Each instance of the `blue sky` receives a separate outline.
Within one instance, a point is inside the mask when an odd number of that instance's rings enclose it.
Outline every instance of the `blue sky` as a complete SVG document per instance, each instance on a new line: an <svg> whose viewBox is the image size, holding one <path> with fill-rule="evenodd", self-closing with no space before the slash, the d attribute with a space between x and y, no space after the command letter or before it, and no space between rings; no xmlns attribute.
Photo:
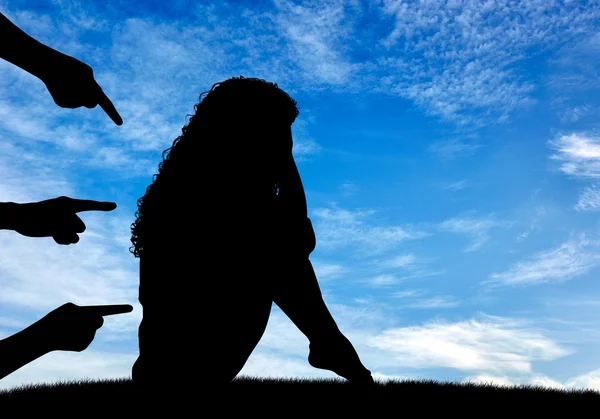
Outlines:
<svg viewBox="0 0 600 419"><path fill-rule="evenodd" d="M59 246L51 239L30 239L13 232L0 232L0 337L10 336L67 301L79 304L133 304L134 312L108 318L90 346L82 353L60 352L48 354L2 380L0 388L45 381L129 376L138 351L137 330L142 312L137 300L138 260L128 251L136 204L156 171L163 152L180 133L200 94L217 82L241 75L275 82L299 102L300 115L293 127L294 153L304 185L318 244L311 257L330 311L376 379L415 378L600 389L600 284L597 280L600 261L600 133L599 129L600 7L596 2L536 0L328 1L295 2L279 0L268 2L145 2L0 1L0 11L35 39L91 65L98 81L125 121L117 127L100 108L60 109L39 80L7 62L0 61L0 201L31 202L60 196L118 202L114 212L82 214L87 227L76 246ZM334 373L311 368L307 361L308 341L274 304L266 333L242 371L245 376L336 377Z"/></svg>

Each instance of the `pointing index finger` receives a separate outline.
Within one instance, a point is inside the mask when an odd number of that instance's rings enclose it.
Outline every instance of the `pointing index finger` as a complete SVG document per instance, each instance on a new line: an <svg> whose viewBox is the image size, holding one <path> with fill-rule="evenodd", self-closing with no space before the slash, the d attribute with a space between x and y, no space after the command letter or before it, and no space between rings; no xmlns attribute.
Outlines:
<svg viewBox="0 0 600 419"><path fill-rule="evenodd" d="M98 103L108 116L119 126L123 124L123 121L113 104L100 87L98 85Z"/></svg>
<svg viewBox="0 0 600 419"><path fill-rule="evenodd" d="M103 201L87 200L71 198L70 199L69 205L74 212L91 211L112 211L117 207L116 203L112 202Z"/></svg>
<svg viewBox="0 0 600 419"><path fill-rule="evenodd" d="M127 313L133 311L133 306L126 304L121 305L101 305L83 306L79 307L84 310L88 314L92 315L105 316L119 314Z"/></svg>

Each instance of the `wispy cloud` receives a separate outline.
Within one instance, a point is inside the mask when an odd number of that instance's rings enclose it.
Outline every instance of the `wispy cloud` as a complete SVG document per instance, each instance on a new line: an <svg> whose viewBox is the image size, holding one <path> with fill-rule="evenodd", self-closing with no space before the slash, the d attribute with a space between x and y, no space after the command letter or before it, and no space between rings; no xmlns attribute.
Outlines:
<svg viewBox="0 0 600 419"><path fill-rule="evenodd" d="M384 262L383 266L390 268L405 268L413 265L416 263L417 259L414 254L402 254L404 255L399 255L392 258Z"/></svg>
<svg viewBox="0 0 600 419"><path fill-rule="evenodd" d="M445 274L447 270L439 270L431 269L428 265L431 261L431 259L416 256L410 253L408 254L401 254L384 259L372 258L367 264L369 271L381 273L365 280L354 281L368 284L376 287L393 285L403 283L410 279L414 279Z"/></svg>
<svg viewBox="0 0 600 419"><path fill-rule="evenodd" d="M344 3L337 1L330 1L308 2L300 5L286 0L275 0L274 2L278 10L275 20L280 33L288 42L288 48L297 58L299 67L303 69L306 76L312 77L316 82L337 85L348 82L352 78L356 65L348 61L346 54L348 48L343 42L351 36L353 16L345 12Z"/></svg>
<svg viewBox="0 0 600 419"><path fill-rule="evenodd" d="M545 78L549 93L555 96L551 101L562 123L575 123L584 118L588 118L596 114L598 110L598 104L586 98L582 98L581 93L591 92L599 88L598 71L600 67L600 35L597 30L581 32L583 39L575 43L564 45L547 61L554 71Z"/></svg>
<svg viewBox="0 0 600 419"><path fill-rule="evenodd" d="M600 370L595 370L571 378L562 383L543 375L537 374L518 376L499 376L488 374L479 374L475 376L469 376L462 381L480 384L486 383L498 386L504 386L508 387L524 385L563 390L580 389L600 391Z"/></svg>
<svg viewBox="0 0 600 419"><path fill-rule="evenodd" d="M500 387L511 387L516 384L508 377L504 376L496 376L488 374L479 374L475 376L470 376L466 377L463 381L465 383L481 384L485 384L492 385Z"/></svg>
<svg viewBox="0 0 600 419"><path fill-rule="evenodd" d="M323 280L332 279L336 278L348 272L349 271L342 266L343 265L326 263L316 262L312 261L313 267L316 275L319 280Z"/></svg>
<svg viewBox="0 0 600 419"><path fill-rule="evenodd" d="M578 211L596 211L600 210L600 188L597 184L592 186L588 187L583 191L574 207Z"/></svg>
<svg viewBox="0 0 600 419"><path fill-rule="evenodd" d="M312 211L315 228L318 239L318 246L323 249L330 250L355 245L358 253L366 257L391 250L400 243L407 240L412 240L427 237L428 233L411 226L369 226L362 220L375 213L375 210L359 210L353 211L337 208L319 208Z"/></svg>
<svg viewBox="0 0 600 419"><path fill-rule="evenodd" d="M0 296L3 306L13 309L28 309L34 311L35 320L49 311L69 301L79 305L94 304L133 304L134 312L107 319L103 328L109 330L113 328L121 330L125 327L133 334L141 318L141 308L137 302L138 273L136 260L127 250L130 245L129 225L133 221L132 212L126 206L120 207L108 213L88 212L80 215L86 226L86 231L80 235L80 240L76 245L64 246L56 244L52 238L35 238L25 237L13 231L3 231L0 235L0 241L4 250L0 256L0 284L3 290ZM3 180L0 190L0 201L33 202L64 195L76 198L88 199L111 200L109 195L99 197L94 194L82 196L76 193L76 187L59 174L50 169L29 170L28 165L22 165L20 169L7 159L0 158L0 170ZM38 163L34 161L32 168L38 168Z"/></svg>
<svg viewBox="0 0 600 419"><path fill-rule="evenodd" d="M581 375L574 377L570 379L566 382L566 386L569 387L581 389L594 389L600 392L600 368Z"/></svg>
<svg viewBox="0 0 600 419"><path fill-rule="evenodd" d="M454 190L456 191L464 189L467 185L468 183L469 182L465 179L459 181L453 182L443 185L443 189Z"/></svg>
<svg viewBox="0 0 600 419"><path fill-rule="evenodd" d="M417 299L413 302L408 304L406 307L410 308L425 309L453 308L459 306L461 303L451 296L439 296L437 297L427 298L421 299Z"/></svg>
<svg viewBox="0 0 600 419"><path fill-rule="evenodd" d="M349 196L353 195L357 192L358 188L354 183L350 182L346 182L341 185L340 184L340 189L343 195L345 196Z"/></svg>
<svg viewBox="0 0 600 419"><path fill-rule="evenodd" d="M494 220L490 215L488 218L460 217L456 217L445 221L440 224L439 227L442 231L446 231L454 233L464 234L472 238L472 242L468 247L463 250L466 252L471 252L480 250L490 239L490 235L489 231L493 228L500 228L512 226L512 222Z"/></svg>
<svg viewBox="0 0 600 419"><path fill-rule="evenodd" d="M489 384L502 387L510 387L523 385L538 386L546 388L551 388L565 390L566 386L556 381L544 376L533 374L529 376L516 377L506 376L499 376L488 374L477 374L479 375L466 377L462 382L478 384Z"/></svg>
<svg viewBox="0 0 600 419"><path fill-rule="evenodd" d="M429 151L442 160L451 160L460 157L465 157L474 154L476 150L480 148L480 144L471 143L457 139L450 140L438 141L429 146Z"/></svg>
<svg viewBox="0 0 600 419"><path fill-rule="evenodd" d="M591 115L595 113L596 109L592 106L588 104L584 104L565 109L560 115L560 119L562 123L573 123L578 121L583 117Z"/></svg>
<svg viewBox="0 0 600 419"><path fill-rule="evenodd" d="M563 348L536 331L524 329L521 322L517 320L486 316L481 320L473 319L455 323L430 322L422 326L413 326L386 330L378 336L368 340L369 344L394 355L399 366L408 366L420 368L431 367L444 367L470 371L491 372L500 371L528 373L532 370L531 361L548 361L568 355L570 351Z"/></svg>
<svg viewBox="0 0 600 419"><path fill-rule="evenodd" d="M390 296L395 299L402 299L401 306L406 308L425 309L448 308L458 307L461 302L452 296L435 296L427 298L414 298L417 297L424 297L427 293L427 291L422 289L406 289L408 290L399 291L391 293Z"/></svg>
<svg viewBox="0 0 600 419"><path fill-rule="evenodd" d="M531 233L532 229L528 229L517 236L516 240L517 242L521 242L527 239Z"/></svg>
<svg viewBox="0 0 600 419"><path fill-rule="evenodd" d="M90 379L119 379L131 377L131 369L138 355L114 352L102 352L94 349L95 341L84 351L79 353L58 351L50 353L22 367L0 381L0 389L7 389L27 384L57 383L57 381Z"/></svg>
<svg viewBox="0 0 600 419"><path fill-rule="evenodd" d="M425 290L415 289L410 289L408 290L400 291L390 294L394 297L398 298L402 298L418 296L425 294Z"/></svg>
<svg viewBox="0 0 600 419"><path fill-rule="evenodd" d="M425 2L398 2L390 0L383 2L382 13L394 17L394 28L381 44L390 49L401 46L399 50L412 76L400 71L390 82L398 92L410 98L433 114L465 124L482 123L480 118L502 120L515 109L531 104L532 83L523 79L510 65L526 57L528 51L534 46L542 50L582 37L586 27L591 31L599 12L599 7L586 7L585 11L575 3L560 5L547 2L511 2L507 0L492 2L481 0L457 3L440 0ZM475 109L480 110L482 115L472 115Z"/></svg>
<svg viewBox="0 0 600 419"><path fill-rule="evenodd" d="M600 177L600 137L591 134L583 133L573 133L569 135L560 135L556 139L549 141L549 144L557 153L550 156L551 159L561 161L560 171L568 175L584 178L595 178Z"/></svg>
<svg viewBox="0 0 600 419"><path fill-rule="evenodd" d="M388 0L375 4L355 3L351 6L337 0L297 2L277 0L269 10L238 6L233 16L229 5L200 4L184 9L172 22L163 18L159 24L153 18L109 16L93 6L56 5L57 16L50 20L47 15L15 10L4 10L11 18L45 42L92 65L99 81L127 122L119 130L119 139L131 144L131 151L164 148L180 133L184 115L189 113L199 93L216 81L234 74L247 74L277 81L287 90L357 92L367 89L411 99L429 113L463 124L480 124L492 120L503 120L515 109L532 103L531 92L535 86L524 80L512 66L536 46L542 50L578 40L587 29L592 30L600 9L589 5L584 12L572 3L560 5L525 2L517 4L504 0L494 4L481 0L455 5L438 0L431 2L398 3ZM105 54L90 53L94 48L84 42L88 33L103 35ZM108 128L110 122L99 110L93 114ZM82 118L91 120L91 112L81 111ZM42 98L44 87L40 85L37 90ZM515 13L523 18L514 20Z"/></svg>
<svg viewBox="0 0 600 419"><path fill-rule="evenodd" d="M600 263L599 241L586 240L584 236L570 240L555 248L541 252L526 260L517 263L507 271L491 274L490 279L482 282L482 284L493 286L498 285L530 285L551 282L565 282L589 271Z"/></svg>
<svg viewBox="0 0 600 419"><path fill-rule="evenodd" d="M337 378L341 379L331 372L322 370L315 369L309 364L304 356L300 357L281 356L276 353L271 353L259 351L254 351L238 375L239 379L245 376L253 376L277 378L304 377L308 379L325 378Z"/></svg>
<svg viewBox="0 0 600 419"><path fill-rule="evenodd" d="M394 285L399 283L403 281L396 276L397 275L387 274L382 274L368 279L367 282L372 285L375 286L381 286Z"/></svg>

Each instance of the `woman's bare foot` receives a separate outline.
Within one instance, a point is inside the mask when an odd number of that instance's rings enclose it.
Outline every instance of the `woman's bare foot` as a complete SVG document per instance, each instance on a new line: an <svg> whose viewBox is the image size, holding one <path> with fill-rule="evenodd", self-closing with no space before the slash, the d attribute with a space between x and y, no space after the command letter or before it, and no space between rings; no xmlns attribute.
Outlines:
<svg viewBox="0 0 600 419"><path fill-rule="evenodd" d="M354 348L350 342L345 336L341 335L339 338L317 343L313 342L309 345L310 350L308 360L310 365L316 368L329 370L346 379L352 383L363 384L375 384L371 373L361 362Z"/></svg>

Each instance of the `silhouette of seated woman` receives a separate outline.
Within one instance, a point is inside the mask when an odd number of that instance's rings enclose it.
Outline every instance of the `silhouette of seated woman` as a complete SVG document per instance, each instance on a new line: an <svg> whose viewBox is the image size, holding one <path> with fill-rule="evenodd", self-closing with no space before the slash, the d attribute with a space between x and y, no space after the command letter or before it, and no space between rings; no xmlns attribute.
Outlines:
<svg viewBox="0 0 600 419"><path fill-rule="evenodd" d="M364 367L352 345L339 329L324 303L309 255L315 248L316 240L307 211L304 191L292 154L291 126L299 113L296 102L274 84L260 79L239 77L215 84L195 106L195 112L171 147L164 151L158 173L138 203L137 219L132 226L132 253L140 259L139 301L143 307L143 319L139 328L139 356L132 369L132 378L136 383L149 388L190 378L217 384L230 382L241 370L265 331L273 301L310 340L309 362L313 367L330 370L354 383L374 383L370 371Z"/></svg>

